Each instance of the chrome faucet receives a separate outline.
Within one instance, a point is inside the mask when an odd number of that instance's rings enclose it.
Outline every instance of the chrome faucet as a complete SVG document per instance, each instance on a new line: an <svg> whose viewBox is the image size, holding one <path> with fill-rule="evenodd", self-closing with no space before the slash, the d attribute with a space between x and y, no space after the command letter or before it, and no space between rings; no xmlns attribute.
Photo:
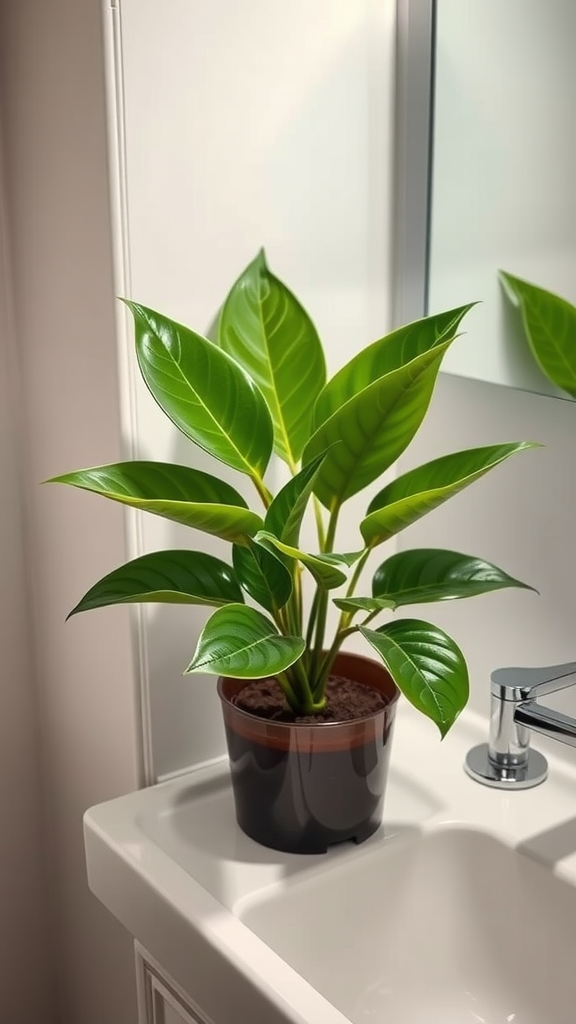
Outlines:
<svg viewBox="0 0 576 1024"><path fill-rule="evenodd" d="M540 668L503 668L495 670L491 676L491 709L489 742L476 746L469 751L465 761L465 770L474 780L491 787L506 789L524 789L538 785L546 779L548 768L547 760L542 754L530 748L530 730L576 747L576 720L539 703L537 698L576 684L576 662Z"/></svg>

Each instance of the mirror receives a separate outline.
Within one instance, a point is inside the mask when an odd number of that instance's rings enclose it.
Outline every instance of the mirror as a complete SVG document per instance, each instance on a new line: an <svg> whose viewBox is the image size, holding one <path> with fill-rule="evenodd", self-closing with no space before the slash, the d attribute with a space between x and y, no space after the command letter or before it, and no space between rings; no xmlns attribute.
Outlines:
<svg viewBox="0 0 576 1024"><path fill-rule="evenodd" d="M398 179L404 182L398 232L403 240L403 261L420 270L397 293L396 319L418 316L476 298L482 301L468 319L468 331L448 353L442 367L449 373L565 398L539 371L527 347L520 323L498 280L499 268L576 302L576 135L573 130L573 103L576 92L576 4L571 0L425 0L400 3Z"/></svg>

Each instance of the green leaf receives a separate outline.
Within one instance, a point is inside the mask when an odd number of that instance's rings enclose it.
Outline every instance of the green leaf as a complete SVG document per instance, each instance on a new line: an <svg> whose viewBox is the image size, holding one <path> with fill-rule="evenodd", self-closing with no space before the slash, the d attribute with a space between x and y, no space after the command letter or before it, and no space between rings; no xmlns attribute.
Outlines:
<svg viewBox="0 0 576 1024"><path fill-rule="evenodd" d="M341 406L378 379L407 364L420 355L445 342L453 339L464 316L475 304L473 303L456 309L427 317L399 328L360 351L328 382L318 397L314 412L314 427L318 427L338 411Z"/></svg>
<svg viewBox="0 0 576 1024"><path fill-rule="evenodd" d="M442 358L451 342L447 341L422 354L407 364L380 378L343 404L314 434L304 451L303 460L305 465L321 452L329 449L319 471L313 488L321 502L331 511L373 481L395 462L412 440L426 414Z"/></svg>
<svg viewBox="0 0 576 1024"><path fill-rule="evenodd" d="M136 461L114 464L77 471L53 478L49 482L64 483L99 494L128 506L146 511L242 545L264 525L262 519L248 508L243 498L233 487L213 476L188 467L147 461Z"/></svg>
<svg viewBox="0 0 576 1024"><path fill-rule="evenodd" d="M154 311L134 302L126 302L135 319L137 357L142 375L153 396L164 412L183 433L207 452L227 465L251 476L262 477L272 452L273 430L270 414L261 393L248 375L231 357L209 341L187 328Z"/></svg>
<svg viewBox="0 0 576 1024"><path fill-rule="evenodd" d="M534 590L491 563L475 557L448 550L438 549L415 549L398 552L383 562L374 574L372 588L374 597L387 600L394 607L417 603L425 603L476 596L509 587L516 587Z"/></svg>
<svg viewBox="0 0 576 1024"><path fill-rule="evenodd" d="M354 552L334 553L336 552L323 553L322 558L328 562L340 566L346 566L349 568L353 566L365 552L365 548Z"/></svg>
<svg viewBox="0 0 576 1024"><path fill-rule="evenodd" d="M274 450L294 468L310 435L313 407L326 378L324 354L317 332L309 316L289 289L269 271L262 250L240 276L227 297L220 316L219 345L245 369L259 387L274 419Z"/></svg>
<svg viewBox="0 0 576 1024"><path fill-rule="evenodd" d="M542 372L557 386L576 399L576 306L557 295L500 270L499 278L512 302L519 307L526 336L533 355Z"/></svg>
<svg viewBox="0 0 576 1024"><path fill-rule="evenodd" d="M276 555L264 547L255 544L248 547L233 546L233 563L236 574L242 586L251 597L270 612L285 605L291 595L293 587L290 571Z"/></svg>
<svg viewBox="0 0 576 1024"><path fill-rule="evenodd" d="M359 630L379 655L399 688L416 709L433 720L444 737L466 704L469 696L469 686L467 666L461 651L452 638L434 625L416 619L403 619L390 623L374 631L360 625Z"/></svg>
<svg viewBox="0 0 576 1024"><path fill-rule="evenodd" d="M201 634L194 656L185 673L200 672L228 675L238 678L266 678L282 672L300 658L305 648L305 641L301 637L280 635L274 623L255 609L241 604L231 604L217 610L209 619Z"/></svg>
<svg viewBox="0 0 576 1024"><path fill-rule="evenodd" d="M204 552L185 550L171 550L145 554L112 571L95 584L84 596L68 617L81 611L118 604L148 602L180 604L199 604L219 606L234 602L243 602L243 596L231 566L217 558Z"/></svg>
<svg viewBox="0 0 576 1024"><path fill-rule="evenodd" d="M365 543L369 546L374 546L385 541L436 508L515 453L538 446L529 442L519 442L474 448L443 456L410 471L396 478L375 496L368 507L366 518L359 525Z"/></svg>
<svg viewBox="0 0 576 1024"><path fill-rule="evenodd" d="M311 461L282 488L275 497L269 507L265 517L265 529L276 536L280 540L290 545L297 545L303 518L309 498L312 491L318 470L327 453L322 453Z"/></svg>
<svg viewBox="0 0 576 1024"><path fill-rule="evenodd" d="M363 610L370 613L388 609L393 609L396 604L392 601L384 598L356 597L351 598L333 599L333 602L340 610L354 612Z"/></svg>
<svg viewBox="0 0 576 1024"><path fill-rule="evenodd" d="M337 555L311 554L304 552L293 546L285 544L272 534L266 531L260 531L255 538L255 542L268 549L276 549L284 555L305 565L320 586L325 589L333 589L346 582L346 575L337 565L346 563L346 556L341 557Z"/></svg>

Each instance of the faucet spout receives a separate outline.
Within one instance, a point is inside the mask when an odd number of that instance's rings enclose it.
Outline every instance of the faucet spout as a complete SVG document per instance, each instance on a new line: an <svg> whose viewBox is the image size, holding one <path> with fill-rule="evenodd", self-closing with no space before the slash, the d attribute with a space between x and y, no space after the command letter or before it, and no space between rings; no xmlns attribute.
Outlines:
<svg viewBox="0 0 576 1024"><path fill-rule="evenodd" d="M576 719L539 704L536 700L521 702L516 709L514 717L517 723L528 728L533 731L552 738L576 748Z"/></svg>

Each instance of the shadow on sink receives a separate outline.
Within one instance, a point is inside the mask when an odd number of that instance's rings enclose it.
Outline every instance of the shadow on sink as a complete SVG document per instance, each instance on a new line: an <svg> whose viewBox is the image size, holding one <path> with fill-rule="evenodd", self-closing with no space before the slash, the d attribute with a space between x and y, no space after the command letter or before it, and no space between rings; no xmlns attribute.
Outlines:
<svg viewBox="0 0 576 1024"><path fill-rule="evenodd" d="M238 900L248 892L258 891L281 880L298 875L315 865L345 859L359 849L363 850L381 844L382 840L418 831L420 825L439 810L440 806L424 786L396 771L390 771L383 827L360 848L349 842L333 848L326 855L306 856L281 853L259 845L242 833L236 823L229 773L223 771L214 777L200 781L191 776L189 785L179 790L177 797L158 814L143 815L138 821L142 831L222 903L232 909ZM231 863L242 869L241 889L231 889L226 868Z"/></svg>
<svg viewBox="0 0 576 1024"><path fill-rule="evenodd" d="M572 817L556 826L545 830L532 836L518 847L521 852L525 852L530 856L547 864L554 864L571 855L576 854L576 817Z"/></svg>
<svg viewBox="0 0 576 1024"><path fill-rule="evenodd" d="M566 1024L576 1018L576 889L555 877L550 870L481 831L452 826L375 849L357 859L331 865L327 871L291 881L265 896L244 902L239 915L242 921L355 1024L371 1019L407 1024Z"/></svg>

